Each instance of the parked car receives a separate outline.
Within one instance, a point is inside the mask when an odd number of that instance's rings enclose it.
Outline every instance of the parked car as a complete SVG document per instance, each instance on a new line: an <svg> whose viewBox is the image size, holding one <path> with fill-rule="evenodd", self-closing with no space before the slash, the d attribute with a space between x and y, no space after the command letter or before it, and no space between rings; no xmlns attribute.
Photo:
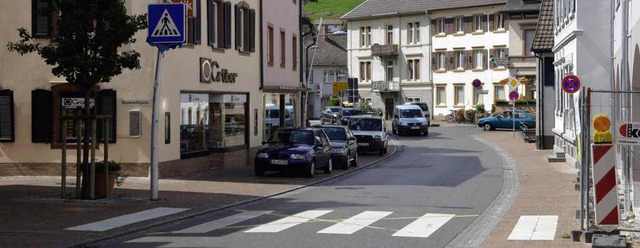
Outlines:
<svg viewBox="0 0 640 248"><path fill-rule="evenodd" d="M265 123L268 127L273 128L278 128L280 125L280 107L277 105L270 105L265 108ZM285 126L283 127L293 127L294 125L294 121L292 109L293 108L289 108L285 107L284 115L285 121Z"/></svg>
<svg viewBox="0 0 640 248"><path fill-rule="evenodd" d="M323 168L326 174L330 174L332 170L333 164L331 158L332 147L329 139L323 130L319 128L279 128L256 154L255 161L255 174L262 177L266 171L278 171L293 170L302 171L306 177L314 177L316 169Z"/></svg>
<svg viewBox="0 0 640 248"><path fill-rule="evenodd" d="M507 110L502 112L495 116L488 117L479 119L477 125L485 130L494 130L497 128L504 128L513 129L515 119L515 127L520 129L520 123L524 124L528 128L535 128L535 117L527 111L521 110L516 110L515 113L511 110ZM515 118L516 119L512 118L512 114L515 114Z"/></svg>
<svg viewBox="0 0 640 248"><path fill-rule="evenodd" d="M362 112L358 109L348 108L342 108L339 115L340 117L340 123L344 125L347 125L351 116L354 115L360 114Z"/></svg>
<svg viewBox="0 0 640 248"><path fill-rule="evenodd" d="M357 166L358 160L358 147L356 138L352 131L346 126L342 125L332 125L327 124L323 125L317 125L313 127L322 128L327 135L331 143L332 149L332 159L334 165L339 165L343 169L347 169L351 166Z"/></svg>
<svg viewBox="0 0 640 248"><path fill-rule="evenodd" d="M367 115L363 114L350 117L349 126L357 140L358 148L358 152L373 151L377 152L380 156L387 153L388 136L383 116L373 115Z"/></svg>
<svg viewBox="0 0 640 248"><path fill-rule="evenodd" d="M331 124L338 124L340 120L340 112L342 109L342 107L336 106L327 106L322 112L320 120L322 125L326 123Z"/></svg>
<svg viewBox="0 0 640 248"><path fill-rule="evenodd" d="M416 105L420 107L424 114L426 119L430 122L430 112L429 108L428 103L424 102L408 102L404 104L407 105Z"/></svg>
<svg viewBox="0 0 640 248"><path fill-rule="evenodd" d="M393 113L392 128L392 133L401 135L412 132L421 134L427 136L428 134L429 122L425 115L422 111L420 107L416 105L398 105L394 107Z"/></svg>

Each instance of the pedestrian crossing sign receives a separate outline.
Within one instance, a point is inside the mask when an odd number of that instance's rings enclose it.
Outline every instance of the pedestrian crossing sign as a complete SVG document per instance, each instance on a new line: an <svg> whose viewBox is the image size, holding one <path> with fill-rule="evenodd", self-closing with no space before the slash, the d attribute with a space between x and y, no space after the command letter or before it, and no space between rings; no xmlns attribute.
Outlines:
<svg viewBox="0 0 640 248"><path fill-rule="evenodd" d="M176 4L170 3L172 4L148 4L148 33L147 42L154 44L161 43L165 43L180 44L185 42L186 34L185 22L186 18L186 5L181 3Z"/></svg>

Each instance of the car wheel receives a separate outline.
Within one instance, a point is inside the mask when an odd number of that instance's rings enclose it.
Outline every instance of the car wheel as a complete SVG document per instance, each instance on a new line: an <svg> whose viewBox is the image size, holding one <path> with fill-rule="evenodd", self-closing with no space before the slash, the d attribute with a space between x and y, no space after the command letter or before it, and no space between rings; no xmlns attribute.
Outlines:
<svg viewBox="0 0 640 248"><path fill-rule="evenodd" d="M306 168L306 175L304 175L308 178L313 178L315 174L315 160L312 160Z"/></svg>
<svg viewBox="0 0 640 248"><path fill-rule="evenodd" d="M327 165L325 166L324 171L325 174L331 174L333 168L331 167L333 166L332 159L329 159L329 161Z"/></svg>
<svg viewBox="0 0 640 248"><path fill-rule="evenodd" d="M378 151L378 155L380 156L384 155L386 149L384 148L386 147L384 147L380 148L380 150Z"/></svg>
<svg viewBox="0 0 640 248"><path fill-rule="evenodd" d="M260 177L264 176L265 172L266 171L262 168L258 166L255 166L254 171L255 171L255 175Z"/></svg>
<svg viewBox="0 0 640 248"><path fill-rule="evenodd" d="M429 130L430 129L426 128L423 134L424 136L428 136L429 132Z"/></svg>
<svg viewBox="0 0 640 248"><path fill-rule="evenodd" d="M483 130L487 131L492 130L493 130L493 126L489 123L485 123L483 126Z"/></svg>
<svg viewBox="0 0 640 248"><path fill-rule="evenodd" d="M342 169L347 170L349 169L350 162L351 160L350 151L347 152L347 157L342 166Z"/></svg>
<svg viewBox="0 0 640 248"><path fill-rule="evenodd" d="M360 153L356 152L355 154L355 158L354 156L353 161L351 161L351 166L355 167L358 166L358 154Z"/></svg>
<svg viewBox="0 0 640 248"><path fill-rule="evenodd" d="M392 125L392 134L397 134L395 127Z"/></svg>

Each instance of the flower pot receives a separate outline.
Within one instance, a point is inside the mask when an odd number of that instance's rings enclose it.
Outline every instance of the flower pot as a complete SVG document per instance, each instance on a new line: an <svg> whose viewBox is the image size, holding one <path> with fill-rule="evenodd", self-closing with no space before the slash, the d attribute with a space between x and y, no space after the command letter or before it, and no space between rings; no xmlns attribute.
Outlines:
<svg viewBox="0 0 640 248"><path fill-rule="evenodd" d="M115 183L118 171L109 171L108 182L108 190L105 194L105 178L104 171L96 171L95 176L95 197L98 198L102 198L111 197L113 193L113 190Z"/></svg>

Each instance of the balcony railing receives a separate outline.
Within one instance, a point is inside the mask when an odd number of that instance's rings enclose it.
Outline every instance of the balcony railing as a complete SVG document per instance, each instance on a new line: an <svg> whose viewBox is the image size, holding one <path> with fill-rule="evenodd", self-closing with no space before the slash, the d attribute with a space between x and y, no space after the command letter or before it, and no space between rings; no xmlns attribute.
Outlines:
<svg viewBox="0 0 640 248"><path fill-rule="evenodd" d="M397 56L398 54L398 45L396 44L385 45L373 44L371 47L372 56Z"/></svg>
<svg viewBox="0 0 640 248"><path fill-rule="evenodd" d="M400 82L398 81L373 81L372 80L371 85L372 92L399 92L400 90Z"/></svg>

